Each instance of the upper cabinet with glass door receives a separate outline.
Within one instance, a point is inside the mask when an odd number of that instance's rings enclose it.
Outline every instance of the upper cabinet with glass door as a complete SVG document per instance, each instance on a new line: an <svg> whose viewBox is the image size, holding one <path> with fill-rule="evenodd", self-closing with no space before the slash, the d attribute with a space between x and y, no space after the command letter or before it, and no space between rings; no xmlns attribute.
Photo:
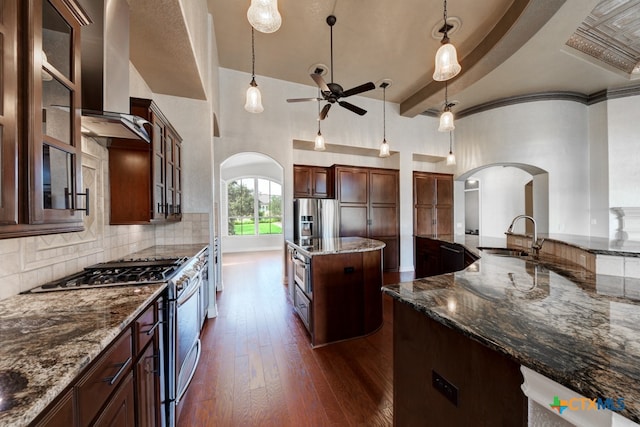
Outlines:
<svg viewBox="0 0 640 427"><path fill-rule="evenodd" d="M0 238L36 234L81 230L85 202L80 196L81 190L80 89L80 27L91 22L75 0L3 0L0 4L0 40L2 51L0 83L0 163L2 170L0 177Z"/></svg>
<svg viewBox="0 0 640 427"><path fill-rule="evenodd" d="M81 106L80 77L80 23L77 13L82 11L67 0L31 0L34 27L32 43L33 59L33 70L30 94L32 108L31 113L33 126L28 128L32 152L30 178L34 196L31 201L29 219L30 224L53 223L82 223L82 211L78 208L86 202L80 201L77 193L85 193L81 188L81 161L80 112Z"/></svg>

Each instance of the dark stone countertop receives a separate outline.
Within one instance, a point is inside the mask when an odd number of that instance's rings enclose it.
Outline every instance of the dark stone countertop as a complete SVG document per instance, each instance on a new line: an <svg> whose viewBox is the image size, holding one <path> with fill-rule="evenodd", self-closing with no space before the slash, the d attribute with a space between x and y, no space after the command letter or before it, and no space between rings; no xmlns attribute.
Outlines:
<svg viewBox="0 0 640 427"><path fill-rule="evenodd" d="M625 279L625 286L634 286L636 298L616 296L615 292L608 293L609 285L618 278L596 275L558 260L538 260L491 255L480 252L481 258L462 271L383 287L385 293L444 325L454 329L468 337L512 358L517 362L587 397L624 398L625 408L621 415L640 423L640 299L640 279Z"/></svg>
<svg viewBox="0 0 640 427"><path fill-rule="evenodd" d="M142 311L150 303L165 290L166 284L61 291L57 292L19 295L0 301L0 404L0 426L18 427L27 425L73 381L91 361L95 359Z"/></svg>
<svg viewBox="0 0 640 427"><path fill-rule="evenodd" d="M89 363L93 360L141 313L143 308L164 291L166 283L135 286L106 287L93 289L21 294L0 301L0 426L26 426L77 377ZM147 248L128 255L123 259L154 257L193 257L208 246L207 244L186 245L160 245Z"/></svg>
<svg viewBox="0 0 640 427"><path fill-rule="evenodd" d="M384 242L372 239L359 237L339 237L337 238L320 238L304 240L285 241L290 245L304 254L309 257L320 255L343 253L364 252L383 249L386 245Z"/></svg>

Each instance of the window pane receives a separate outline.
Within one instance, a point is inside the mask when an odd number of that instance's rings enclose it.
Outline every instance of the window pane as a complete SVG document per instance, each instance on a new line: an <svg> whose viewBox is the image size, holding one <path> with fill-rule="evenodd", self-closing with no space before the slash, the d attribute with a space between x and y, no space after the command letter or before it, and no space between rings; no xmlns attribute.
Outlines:
<svg viewBox="0 0 640 427"><path fill-rule="evenodd" d="M71 144L71 140L72 116L70 112L72 93L68 88L55 79L47 80L43 77L42 118L43 133L52 137L66 144Z"/></svg>
<svg viewBox="0 0 640 427"><path fill-rule="evenodd" d="M73 173L73 155L49 145L43 144L43 205L45 209L71 209L73 189L72 171Z"/></svg>
<svg viewBox="0 0 640 427"><path fill-rule="evenodd" d="M72 28L48 1L44 1L42 10L43 14L43 33L42 38L43 60L45 56L49 64L54 67L67 78L71 79L70 71L72 38Z"/></svg>
<svg viewBox="0 0 640 427"><path fill-rule="evenodd" d="M256 178L246 178L230 182L227 189L228 193L228 235L282 234L281 215L281 185L268 180ZM256 222L258 226L256 231Z"/></svg>

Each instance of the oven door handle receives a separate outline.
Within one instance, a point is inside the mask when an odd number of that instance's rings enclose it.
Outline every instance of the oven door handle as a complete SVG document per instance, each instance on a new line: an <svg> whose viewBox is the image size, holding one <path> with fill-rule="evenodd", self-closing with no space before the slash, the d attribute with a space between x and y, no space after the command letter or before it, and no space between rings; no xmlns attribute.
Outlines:
<svg viewBox="0 0 640 427"><path fill-rule="evenodd" d="M198 363L201 356L201 343L200 339L196 339L193 346L191 352L195 346L196 352L194 367L190 373L189 372L189 377L185 383L183 389L179 390L175 400L176 405L181 401L187 390L189 385L193 378L195 374ZM185 359L185 363L188 359L188 355ZM179 371L182 372L183 368L182 366Z"/></svg>
<svg viewBox="0 0 640 427"><path fill-rule="evenodd" d="M188 293L184 296L180 296L180 297L177 302L177 306L179 307L182 305L198 292L200 287L200 283L196 284L198 285L192 285L190 284L188 288L189 289ZM200 277L196 277L198 278L194 278L199 282L200 282Z"/></svg>

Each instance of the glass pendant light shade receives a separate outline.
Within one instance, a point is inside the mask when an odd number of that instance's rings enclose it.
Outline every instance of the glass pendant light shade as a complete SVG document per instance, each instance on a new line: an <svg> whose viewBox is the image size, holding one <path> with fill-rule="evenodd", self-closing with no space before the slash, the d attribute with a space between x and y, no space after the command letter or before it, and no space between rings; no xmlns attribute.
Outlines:
<svg viewBox="0 0 640 427"><path fill-rule="evenodd" d="M326 147L325 146L325 140L320 131L319 130L315 138L314 150L317 151L325 151Z"/></svg>
<svg viewBox="0 0 640 427"><path fill-rule="evenodd" d="M282 19L277 7L277 0L251 0L251 4L247 12L247 18L252 27L263 33L272 33L278 30L281 25Z"/></svg>
<svg viewBox="0 0 640 427"><path fill-rule="evenodd" d="M455 129L454 122L454 118L452 112L448 110L445 110L440 117L440 119L438 131L443 132L449 132Z"/></svg>
<svg viewBox="0 0 640 427"><path fill-rule="evenodd" d="M264 111L261 99L261 94L254 79L252 79L251 83L246 93L246 102L244 107L247 112L254 113L260 113Z"/></svg>
<svg viewBox="0 0 640 427"><path fill-rule="evenodd" d="M390 147L386 140L385 138L380 146L379 157L385 158L390 156Z"/></svg>
<svg viewBox="0 0 640 427"><path fill-rule="evenodd" d="M457 52L454 46L446 40L438 50L435 57L435 70L432 78L437 81L446 81L456 76L461 71L461 67L457 59Z"/></svg>
<svg viewBox="0 0 640 427"><path fill-rule="evenodd" d="M454 154L450 151L446 159L446 165L455 165L456 163L456 159Z"/></svg>

